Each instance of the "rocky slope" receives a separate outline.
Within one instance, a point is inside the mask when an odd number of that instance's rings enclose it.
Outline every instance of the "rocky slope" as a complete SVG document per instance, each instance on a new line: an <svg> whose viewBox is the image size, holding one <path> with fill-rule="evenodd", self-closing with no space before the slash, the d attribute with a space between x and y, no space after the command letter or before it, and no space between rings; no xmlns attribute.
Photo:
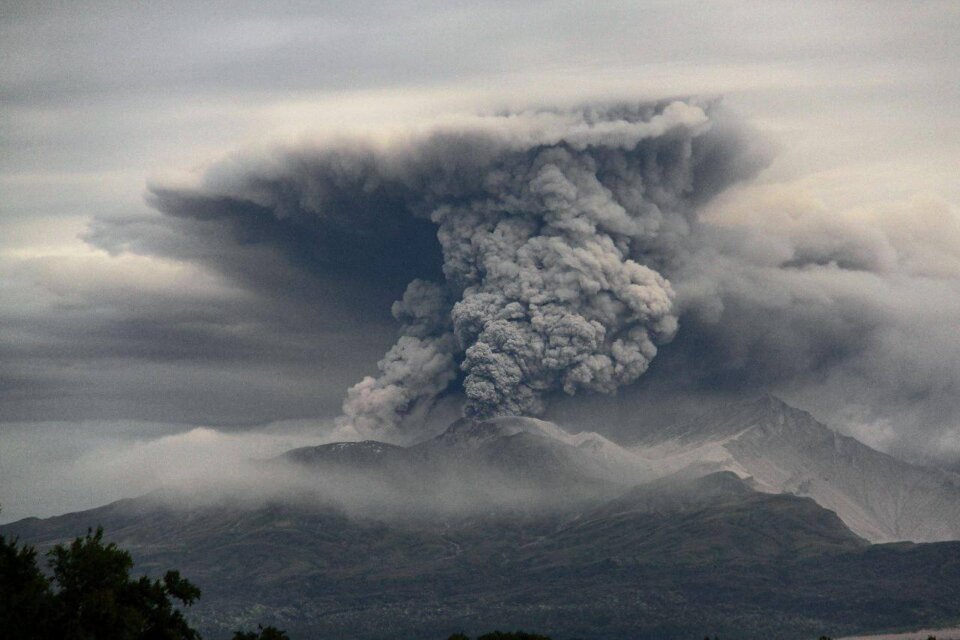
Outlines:
<svg viewBox="0 0 960 640"><path fill-rule="evenodd" d="M631 486L676 474L693 478L718 471L732 471L761 491L810 497L822 506L837 513L852 531L873 542L913 541L930 542L960 539L960 474L908 463L873 449L816 421L809 413L794 408L773 397L765 396L709 411L696 420L647 433L633 447L625 448L592 431L572 434L551 423L530 418L503 418L477 423L460 420L438 437L407 449L377 443L341 444L307 449L289 454L291 459L315 458L313 464L354 466L374 462L382 469L390 468L394 478L410 476L400 468L421 470L411 482L423 487L442 486L448 491L460 484L468 494L471 487L484 486L498 477L504 486L518 486L518 474L523 476L531 498L548 502L604 494L601 483ZM460 480L434 482L422 474L452 474Z"/></svg>
<svg viewBox="0 0 960 640"><path fill-rule="evenodd" d="M691 423L674 426L645 436L631 451L639 457L638 466L655 469L658 474L678 472L695 474L728 469L752 481L757 489L811 497L821 506L836 512L854 532L874 542L907 541L926 542L960 539L960 475L907 463L840 434L816 421L809 413L793 408L769 395L749 402L735 403L718 412L712 412Z"/></svg>
<svg viewBox="0 0 960 640"><path fill-rule="evenodd" d="M482 487L500 486L526 489L528 502L546 503L610 495L611 486L631 486L674 475L696 477L719 471L732 471L760 491L808 496L827 509L835 512L852 531L873 542L960 540L960 474L908 463L873 449L816 421L809 413L794 408L773 397L765 396L710 411L696 420L647 433L628 449L594 432L569 433L552 423L530 418L500 418L478 423L460 420L438 437L407 449L379 443L344 443L293 451L286 458L320 467L377 468L391 477L384 481L394 486L420 486L419 492L462 490L451 502L473 499L468 495ZM488 492L491 503L499 502L494 492ZM445 502L442 495L435 495L435 503Z"/></svg>

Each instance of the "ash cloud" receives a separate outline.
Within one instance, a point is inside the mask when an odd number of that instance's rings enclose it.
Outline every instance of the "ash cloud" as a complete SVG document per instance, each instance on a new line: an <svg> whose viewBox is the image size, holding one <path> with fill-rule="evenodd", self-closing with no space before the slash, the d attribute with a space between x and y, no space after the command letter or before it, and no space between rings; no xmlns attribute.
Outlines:
<svg viewBox="0 0 960 640"><path fill-rule="evenodd" d="M651 425L689 420L707 405L767 390L811 411L820 419L877 448L911 459L952 464L959 452L956 434L960 421L960 344L956 339L960 315L960 210L939 198L926 196L842 210L828 208L801 185L744 183L719 196L700 211L700 223L678 268L669 272L676 291L682 330L641 380L613 403L557 400L547 417L579 425L601 424L620 439L637 438L638 422Z"/></svg>
<svg viewBox="0 0 960 640"><path fill-rule="evenodd" d="M956 455L955 434L960 423L957 328L960 324L960 210L938 197L926 196L841 210L831 210L800 185L744 185L721 197L708 208L697 250L678 277L687 332L677 343L662 379L694 382L694 387L737 393L760 387L773 389L874 446L912 457L948 459Z"/></svg>
<svg viewBox="0 0 960 640"><path fill-rule="evenodd" d="M410 283L391 311L401 327L397 342L378 364L379 375L365 378L348 390L341 419L366 433L389 433L412 414L421 415L452 385L465 396L464 413L471 418L542 414L550 393L613 392L643 375L658 352L678 331L678 311L667 271L681 258L699 205L727 186L754 173L765 160L711 101L692 99L647 104L517 113L473 120L389 145L350 142L319 149L293 151L256 162L233 161L216 168L194 189L152 188L150 200L165 216L163 227L194 238L192 243L165 246L161 237L118 238L111 228L95 229L89 239L113 250L165 251L204 261L264 292L277 287L278 262L327 283L341 282L345 290L386 292L404 279Z"/></svg>
<svg viewBox="0 0 960 640"><path fill-rule="evenodd" d="M468 416L543 413L563 423L565 415L601 431L596 421L620 412L623 429L636 430L676 393L688 398L772 391L878 447L926 456L957 450L955 433L960 417L955 328L960 325L960 219L954 206L935 197L839 211L821 204L800 185L751 181L772 158L770 143L713 101L693 99L637 105L523 112L462 120L386 143L352 140L230 160L213 167L196 187L153 187L151 201L164 215L148 222L101 221L87 239L112 251L162 255L211 267L269 309L262 314L300 327L307 323L360 335L390 310L399 331L374 375L363 378L346 393L341 422L380 439L410 440L439 402L448 417L450 399L460 399ZM616 391L622 395L616 404L584 399Z"/></svg>
<svg viewBox="0 0 960 640"><path fill-rule="evenodd" d="M648 264L670 262L692 223L697 202L760 165L757 157L744 158L744 146L731 145L723 150L725 170L717 171L714 154L729 138L723 126L712 132L714 104L693 100L627 107L591 108L567 113L541 112L491 119L477 132L438 132L407 150L401 179L414 186L409 200L411 213L434 221L443 255L443 280L437 284L415 280L393 311L404 326L399 341L379 364L380 377L367 377L349 390L344 406L344 421L366 432L382 432L401 425L407 415L428 405L456 379L465 397L464 415L479 419L502 415L539 415L545 410L546 396L559 389L571 396L583 390L610 394L644 374L661 345L670 341L678 329L671 282Z"/></svg>

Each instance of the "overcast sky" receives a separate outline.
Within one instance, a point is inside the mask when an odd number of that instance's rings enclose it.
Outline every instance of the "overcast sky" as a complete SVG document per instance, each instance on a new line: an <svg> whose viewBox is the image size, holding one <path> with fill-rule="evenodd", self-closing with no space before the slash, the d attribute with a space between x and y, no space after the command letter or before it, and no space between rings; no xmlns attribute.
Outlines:
<svg viewBox="0 0 960 640"><path fill-rule="evenodd" d="M841 351L869 321L871 343L834 366L827 357L795 371L773 366L750 344L739 347L747 366L772 373L773 390L877 446L921 456L960 457L960 353L954 342L960 326L960 12L956 2L325 2L137 3L83 2L7 2L0 5L0 489L0 504L10 505L34 477L4 462L48 449L54 433L72 434L62 456L44 457L38 475L82 454L77 433L90 433L90 450L105 451L103 441L145 439L205 426L233 429L291 420L326 421L338 414L345 390L375 367L396 336L389 305L423 264L400 268L371 256L387 276L364 280L361 289L323 270L291 269L272 258L250 262L206 237L181 236L158 223L165 215L144 196L151 185L181 185L227 170L232 158L258 158L352 134L378 140L471 116L615 100L647 100L690 95L721 96L777 152L764 172L710 204L705 218L741 239L717 241L717 261L697 266L729 294L727 321L706 342L725 340L752 321L768 353L775 323L790 325L776 340L794 345L810 322L829 329L808 339ZM824 252L840 274L804 271L804 281L769 274L777 249L788 244L796 255ZM3 519L100 501L71 498L5 509ZM804 295L814 288L833 304L811 309ZM673 358L682 365L685 348L682 325ZM799 312L768 292L791 294ZM836 252L860 265L850 270ZM840 236L842 248L823 248ZM759 321L755 309L774 310Z"/></svg>

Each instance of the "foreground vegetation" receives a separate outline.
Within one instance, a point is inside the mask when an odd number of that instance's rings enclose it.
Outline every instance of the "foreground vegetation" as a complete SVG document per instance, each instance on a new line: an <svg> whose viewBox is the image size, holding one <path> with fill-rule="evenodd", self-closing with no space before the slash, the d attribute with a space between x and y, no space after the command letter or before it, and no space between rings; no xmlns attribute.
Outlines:
<svg viewBox="0 0 960 640"><path fill-rule="evenodd" d="M167 571L161 579L131 578L132 556L112 543L104 543L102 527L74 540L70 545L56 545L48 554L49 576L38 566L36 549L0 535L0 630L11 640L200 640L200 634L188 624L179 607L188 607L200 598L201 590L174 570ZM237 632L233 640L289 640L284 632L273 627L260 628L257 632Z"/></svg>
<svg viewBox="0 0 960 640"><path fill-rule="evenodd" d="M66 545L57 545L47 553L50 576L39 567L36 549L0 535L0 628L9 640L202 640L199 632L190 626L179 607L189 607L201 597L200 589L175 570L166 571L162 579L132 578L133 561L129 552L103 540L103 528L98 528ZM232 640L290 640L286 632L271 626L261 627L256 631L236 631ZM552 640L545 636L521 632L495 632L482 635L476 640ZM454 634L448 640L471 640L464 634Z"/></svg>
<svg viewBox="0 0 960 640"><path fill-rule="evenodd" d="M359 559L383 564L382 557L401 558L424 574L404 581L372 565L364 580L387 578L409 595L436 589L436 562L458 569L462 565L437 553L450 545L413 544L431 540L415 532L396 532L382 525L362 527L329 516L307 516L278 508L264 513L255 536L243 529L247 544L238 548L235 537L210 538L208 522L200 521L203 561L219 568L205 573L206 603L220 591L220 602L232 603L233 610L217 624L205 626L199 588L173 570L161 576L132 578L133 559L128 552L104 541L101 529L49 550L45 561L32 546L18 544L17 535L30 535L29 540L70 540L74 533L57 536L50 532L14 530L0 536L0 635L6 640L190 639L233 635L234 640L288 640L288 634L274 627L234 631L250 625L250 611L242 595L252 580L271 578L270 567L286 567L305 553L324 560L323 581L312 585L287 580L273 607L286 603L292 588L311 605L323 609L333 600L361 605L351 612L352 630L343 634L343 621L335 621L327 629L291 628L289 617L282 623L296 638L391 637L445 638L457 608L438 609L429 627L415 617L419 610L396 606L382 612L370 603L368 587L350 580ZM722 638L815 637L827 627L834 631L840 624L818 625L810 635L794 628L783 634L760 631L743 622L743 604L783 577L783 555L774 553L777 574L765 573L767 557L738 527L735 538L745 548L735 561L711 554L700 564L645 561L640 549L627 556L610 556L608 540L633 540L655 517L645 513L643 519L617 524L617 528L600 537L564 539L488 571L452 571L441 588L467 584L476 592L494 594L503 601L522 602L525 595L534 594L539 602L555 602L558 595L581 608L567 608L571 615L520 619L507 607L483 615L485 621L550 631L566 638L652 637L688 640L716 631ZM906 626L902 618L917 616L907 624L929 623L942 611L956 612L955 588L958 583L957 542L932 545L888 545L830 554L828 564L819 553L793 568L803 570L798 583L818 592L818 600L799 598L807 592L788 588L781 594L789 605L829 613L833 602L846 614L859 586L869 582L874 627L887 611L892 617L883 626ZM682 595L689 584L738 607L713 616L699 616L691 601L671 619L671 628L650 629L666 614L658 606L665 594ZM457 539L468 559L493 557L506 549L485 525L463 531ZM174 554L146 558L152 566L197 568L197 558ZM517 632L493 632L477 640L549 640L546 636ZM886 582L895 582L918 610L904 609L900 599L883 598ZM718 517L730 518L729 507L710 519L710 539L723 538L724 527ZM698 540L683 529L667 531L671 546ZM685 558L695 561L706 556L699 547L683 548ZM287 549L291 554L261 562L268 541L271 553ZM169 540L170 530L151 522L156 540ZM722 540L709 550L736 551L740 548ZM610 601L606 610L590 609L599 595ZM303 535L289 538L290 522L302 525ZM790 627L791 617L781 617L766 626ZM279 621L259 608L254 620ZM276 521L285 521L283 537L271 528ZM810 527L808 516L787 521ZM757 510L750 510L750 526L757 527ZM796 535L797 527L776 527L781 532ZM421 555L404 556L410 549L423 549ZM606 611L624 620L599 617ZM225 519L232 531L236 519ZM193 605L189 619L182 613ZM463 634L449 640L469 640ZM229 556L216 551L230 548ZM686 528L697 527L688 518ZM652 537L641 536L647 546ZM169 525L179 531L179 521Z"/></svg>
<svg viewBox="0 0 960 640"><path fill-rule="evenodd" d="M476 640L551 640L551 637L528 633L522 631L506 632L494 631L494 632L479 636ZM463 634L456 634L449 637L448 640L470 640L469 637Z"/></svg>

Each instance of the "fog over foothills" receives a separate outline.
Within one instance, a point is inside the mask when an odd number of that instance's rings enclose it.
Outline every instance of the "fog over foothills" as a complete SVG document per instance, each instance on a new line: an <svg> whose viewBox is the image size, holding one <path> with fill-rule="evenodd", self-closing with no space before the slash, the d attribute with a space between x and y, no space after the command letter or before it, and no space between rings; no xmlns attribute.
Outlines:
<svg viewBox="0 0 960 640"><path fill-rule="evenodd" d="M170 483L230 476L247 459L271 457L291 447L373 435L397 442L416 437L407 427L440 401L432 426L465 409L476 416L521 410L628 442L644 427L693 411L696 403L769 391L881 450L953 466L960 461L960 30L960 7L951 2L678 3L674 2L302 3L10 3L0 8L0 502L0 522L85 508ZM511 293L487 270L495 261L505 282L528 267L591 254L599 262L579 261L577 282L537 280L548 294L569 287L541 317L509 316L531 289ZM597 275L640 287L599 302L587 281ZM556 210L547 243L514 213ZM475 330L507 315L522 335ZM510 343L558 345L575 350L521 354ZM522 245L531 262L512 259Z"/></svg>

